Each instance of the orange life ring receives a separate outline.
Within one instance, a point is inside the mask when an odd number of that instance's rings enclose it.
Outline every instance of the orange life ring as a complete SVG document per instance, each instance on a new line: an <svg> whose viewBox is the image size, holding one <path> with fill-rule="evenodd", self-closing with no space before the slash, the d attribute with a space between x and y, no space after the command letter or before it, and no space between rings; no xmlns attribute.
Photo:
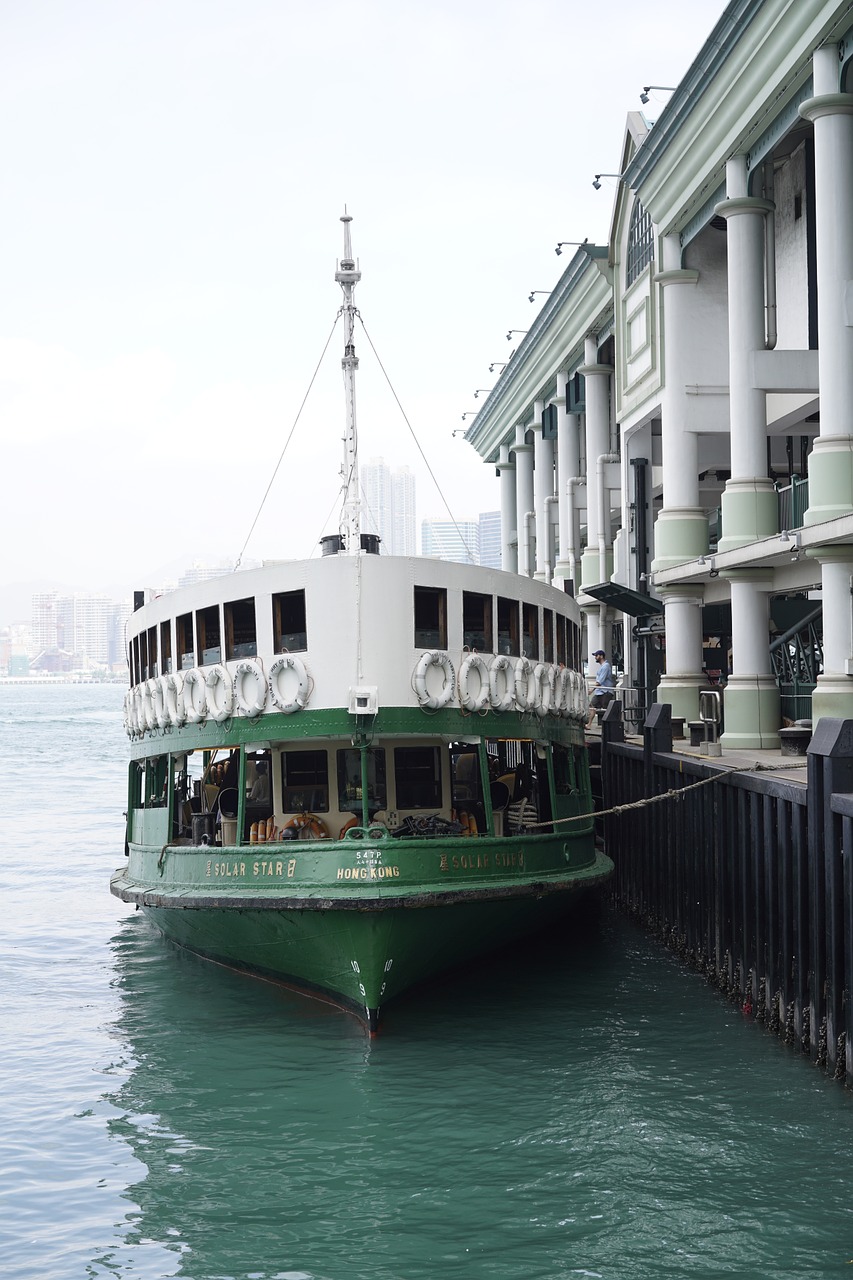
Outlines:
<svg viewBox="0 0 853 1280"><path fill-rule="evenodd" d="M313 813L305 812L296 815L281 827L282 833L288 829L295 830L297 834L296 838L307 840L326 839L329 835L328 829L323 821Z"/></svg>

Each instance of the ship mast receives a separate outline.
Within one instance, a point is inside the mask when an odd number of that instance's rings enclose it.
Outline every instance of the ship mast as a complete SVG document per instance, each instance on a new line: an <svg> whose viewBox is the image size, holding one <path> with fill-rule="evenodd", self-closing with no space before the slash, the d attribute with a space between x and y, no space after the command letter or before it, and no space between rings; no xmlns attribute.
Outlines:
<svg viewBox="0 0 853 1280"><path fill-rule="evenodd" d="M342 309L344 320L344 355L342 359L346 412L346 427L342 475L344 483L344 496L340 528L348 554L359 555L361 547L360 526L360 486L358 466L355 390L355 373L359 364L354 345L354 321L356 310L353 300L354 289L361 276L352 255L350 231L351 216L345 212L340 219L344 225L344 253L337 266L335 278L341 286L344 298Z"/></svg>

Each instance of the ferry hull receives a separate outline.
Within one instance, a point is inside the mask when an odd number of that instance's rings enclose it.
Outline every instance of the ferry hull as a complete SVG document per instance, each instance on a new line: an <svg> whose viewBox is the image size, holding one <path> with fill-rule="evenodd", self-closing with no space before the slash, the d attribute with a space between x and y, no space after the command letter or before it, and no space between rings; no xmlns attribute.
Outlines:
<svg viewBox="0 0 853 1280"><path fill-rule="evenodd" d="M374 1031L383 1007L414 984L553 922L578 896L607 882L613 863L595 848L590 823L584 819L578 833L449 840L397 839L376 833L376 840L304 841L244 847L130 845L128 866L113 875L112 893L143 908L164 934L181 945L217 961L317 993L353 1011Z"/></svg>
<svg viewBox="0 0 853 1280"><path fill-rule="evenodd" d="M362 897L336 902L268 898L260 905L249 897L233 896L226 905L196 906L154 905L153 899L168 902L169 894L133 890L121 871L113 879L113 891L126 900L136 900L167 937L202 956L320 996L355 1013L372 1032L377 1029L381 1010L393 999L417 983L555 922L584 893L605 882L612 869L608 859L599 854L584 871L551 883L528 881L514 885L399 893L384 900Z"/></svg>

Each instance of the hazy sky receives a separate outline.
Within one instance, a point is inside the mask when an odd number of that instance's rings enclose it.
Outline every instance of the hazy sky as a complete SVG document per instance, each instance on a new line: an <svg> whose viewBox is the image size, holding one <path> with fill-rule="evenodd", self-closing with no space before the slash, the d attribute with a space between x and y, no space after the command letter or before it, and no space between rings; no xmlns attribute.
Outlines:
<svg viewBox="0 0 853 1280"><path fill-rule="evenodd" d="M552 288L568 261L553 254L557 240L606 240L615 184L591 185L595 172L617 170L628 110L637 110L643 84L676 85L725 7L721 0L612 0L601 8L574 0L295 3L290 0L53 0L34 4L0 3L2 274L0 281L1 475L0 584L45 578L88 589L155 584L173 562L237 557L333 324L341 294L333 278L346 202L363 277L355 297L370 335L457 520L498 506L497 481L455 430L495 380L487 365L508 357L507 328L526 329L544 298L528 303L530 290ZM246 556L309 556L336 509L342 415L339 325ZM446 514L363 334L357 331L360 455L412 466L418 477L418 519ZM653 120L668 95L656 93L645 111Z"/></svg>

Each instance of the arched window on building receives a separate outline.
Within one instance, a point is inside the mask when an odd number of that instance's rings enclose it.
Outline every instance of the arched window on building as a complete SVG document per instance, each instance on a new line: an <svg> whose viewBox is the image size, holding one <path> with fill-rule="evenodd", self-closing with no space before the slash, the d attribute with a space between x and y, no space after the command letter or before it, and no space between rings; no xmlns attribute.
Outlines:
<svg viewBox="0 0 853 1280"><path fill-rule="evenodd" d="M643 207L641 201L637 197L632 210L629 231L626 266L626 286L629 287L639 276L645 268L654 258L654 242L652 222L650 216Z"/></svg>

